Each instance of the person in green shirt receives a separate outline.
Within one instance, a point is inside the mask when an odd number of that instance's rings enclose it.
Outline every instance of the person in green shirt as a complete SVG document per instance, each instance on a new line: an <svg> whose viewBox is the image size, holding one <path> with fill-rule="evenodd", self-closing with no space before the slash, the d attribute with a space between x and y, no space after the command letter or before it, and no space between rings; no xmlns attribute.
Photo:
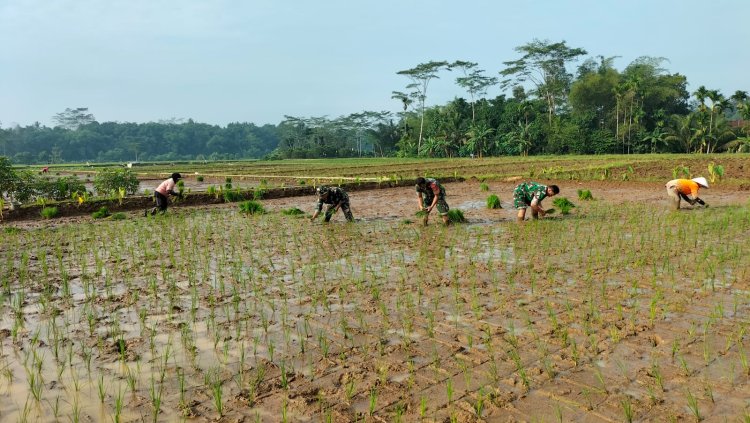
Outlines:
<svg viewBox="0 0 750 423"><path fill-rule="evenodd" d="M429 214L435 207L446 226L450 223L448 215L449 207L446 201L446 197L445 190L441 184L436 180L432 178L417 177L415 187L418 199L420 210L426 213L423 218L423 224L427 226Z"/></svg>
<svg viewBox="0 0 750 423"><path fill-rule="evenodd" d="M559 187L556 185L544 185L534 182L525 182L516 186L514 190L514 206L518 211L517 218L518 222L524 221L527 207L532 209L532 217L535 219L546 214L541 204L542 200L548 197L551 197L559 193Z"/></svg>

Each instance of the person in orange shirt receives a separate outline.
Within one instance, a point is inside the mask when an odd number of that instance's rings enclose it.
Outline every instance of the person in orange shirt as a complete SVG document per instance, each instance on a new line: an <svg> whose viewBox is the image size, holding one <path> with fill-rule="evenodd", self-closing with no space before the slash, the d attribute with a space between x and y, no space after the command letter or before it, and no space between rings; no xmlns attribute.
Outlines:
<svg viewBox="0 0 750 423"><path fill-rule="evenodd" d="M697 203L705 207L709 207L703 200L698 197L699 188L708 188L708 181L703 177L697 177L692 179L677 179L669 181L666 185L667 193L675 209L679 209L680 207L681 200L684 200L691 205Z"/></svg>

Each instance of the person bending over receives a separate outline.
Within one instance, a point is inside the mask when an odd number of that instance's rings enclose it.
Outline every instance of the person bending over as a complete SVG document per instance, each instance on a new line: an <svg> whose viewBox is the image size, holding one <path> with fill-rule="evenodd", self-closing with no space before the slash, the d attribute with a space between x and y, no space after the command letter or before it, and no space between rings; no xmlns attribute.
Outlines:
<svg viewBox="0 0 750 423"><path fill-rule="evenodd" d="M541 203L545 198L554 196L559 193L559 187L556 185L543 185L536 182L525 182L516 186L514 190L514 207L518 210L517 217L518 222L524 221L527 208L531 208L533 218L536 219L542 217L546 214Z"/></svg>

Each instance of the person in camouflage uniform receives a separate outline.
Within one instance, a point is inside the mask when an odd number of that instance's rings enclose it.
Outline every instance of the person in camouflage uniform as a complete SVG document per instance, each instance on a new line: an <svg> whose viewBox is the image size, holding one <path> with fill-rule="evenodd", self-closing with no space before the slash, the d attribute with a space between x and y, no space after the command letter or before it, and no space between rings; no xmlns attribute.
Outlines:
<svg viewBox="0 0 750 423"><path fill-rule="evenodd" d="M348 194L340 187L319 186L316 191L318 195L317 209L311 218L311 221L316 219L322 210L323 204L327 204L328 206L325 213L325 222L329 222L331 218L339 208L341 208L348 222L352 222L354 219L350 207Z"/></svg>
<svg viewBox="0 0 750 423"><path fill-rule="evenodd" d="M445 190L439 182L432 178L426 178L420 177L416 179L416 191L420 210L426 212L423 218L423 224L427 226L429 214L433 208L437 207L438 212L442 219L445 225L449 225L449 219L448 215L449 207L445 199L446 195Z"/></svg>
<svg viewBox="0 0 750 423"><path fill-rule="evenodd" d="M534 182L525 182L516 186L514 190L514 207L518 210L517 219L521 223L525 218L526 208L530 207L532 211L532 217L536 220L539 216L543 217L545 212L541 204L542 200L548 197L551 197L559 193L559 188L556 184L547 186Z"/></svg>

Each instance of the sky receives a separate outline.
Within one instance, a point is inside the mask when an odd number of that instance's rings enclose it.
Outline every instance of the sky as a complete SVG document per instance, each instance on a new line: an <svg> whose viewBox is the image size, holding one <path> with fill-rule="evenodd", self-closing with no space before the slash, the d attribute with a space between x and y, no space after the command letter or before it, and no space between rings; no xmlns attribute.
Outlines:
<svg viewBox="0 0 750 423"><path fill-rule="evenodd" d="M666 71L686 75L690 93L702 85L729 96L738 90L750 91L750 52L746 49L750 34L750 0L460 0L174 0L0 0L0 126L54 125L53 116L69 108L87 107L97 121L150 122L172 119L188 119L223 126L233 122L278 123L286 116L335 118L364 111L400 111L402 103L391 98L393 91L407 91L408 78L396 73L428 61L473 61L489 76L498 76L506 61L521 58L514 48L536 40L565 41L568 47L585 49L589 56L618 56L613 65L620 71L639 56L664 57ZM468 97L455 83L456 73L444 73L428 87L427 105L443 104L456 97ZM503 94L498 87L492 87L487 97Z"/></svg>

